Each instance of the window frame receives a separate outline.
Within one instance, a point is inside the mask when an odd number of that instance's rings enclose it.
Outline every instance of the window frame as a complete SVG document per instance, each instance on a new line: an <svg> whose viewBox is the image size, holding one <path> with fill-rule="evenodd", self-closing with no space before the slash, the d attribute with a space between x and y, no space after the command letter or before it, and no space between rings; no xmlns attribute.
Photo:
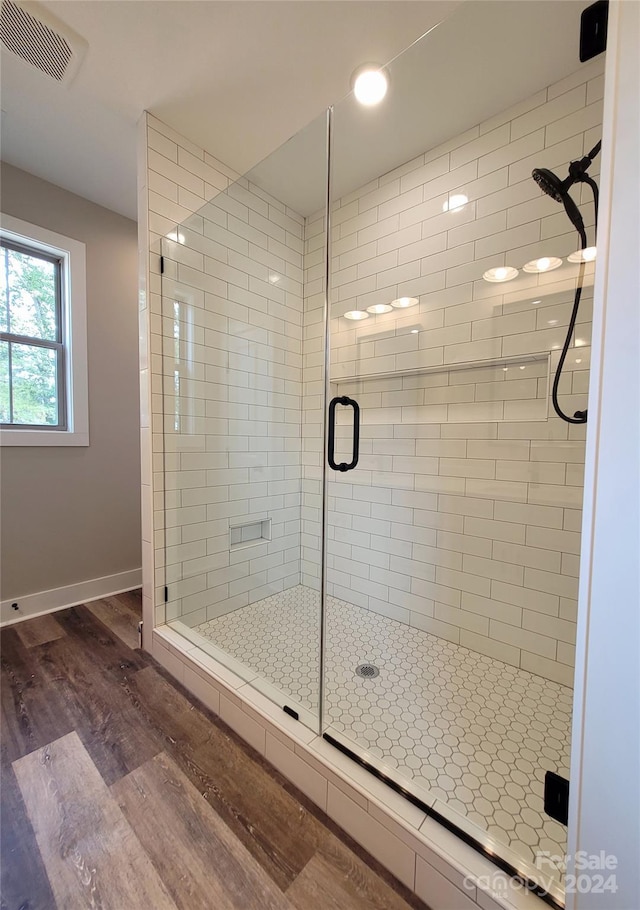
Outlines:
<svg viewBox="0 0 640 910"><path fill-rule="evenodd" d="M0 426L0 446L89 446L86 305L86 249L84 243L14 217L2 214L0 218L0 235L4 243L23 252L43 256L59 263L59 334L56 343L15 335L16 341L26 344L34 344L62 351L58 358L58 378L61 397L59 401L59 424L55 426L7 425Z"/></svg>
<svg viewBox="0 0 640 910"><path fill-rule="evenodd" d="M9 344L9 373L10 407L13 412L12 378L11 369L13 345L22 345L26 347L36 347L55 352L56 364L57 420L56 424L27 424L16 422L0 423L0 429L34 429L58 432L67 430L66 383L65 367L66 351L64 342L65 332L65 309L62 286L64 266L63 260L57 255L11 240L0 234L0 250L8 250L23 254L32 258L51 263L55 269L55 314L56 336L54 340L25 335L11 331L0 331L0 340Z"/></svg>

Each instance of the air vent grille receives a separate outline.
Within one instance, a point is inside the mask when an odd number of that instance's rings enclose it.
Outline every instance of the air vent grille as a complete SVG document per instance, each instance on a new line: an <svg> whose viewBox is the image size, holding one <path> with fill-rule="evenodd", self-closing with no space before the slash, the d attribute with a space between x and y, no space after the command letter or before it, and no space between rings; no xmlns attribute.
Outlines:
<svg viewBox="0 0 640 910"><path fill-rule="evenodd" d="M73 55L73 49L64 37L11 0L2 0L0 12L0 38L7 49L55 80L62 82Z"/></svg>

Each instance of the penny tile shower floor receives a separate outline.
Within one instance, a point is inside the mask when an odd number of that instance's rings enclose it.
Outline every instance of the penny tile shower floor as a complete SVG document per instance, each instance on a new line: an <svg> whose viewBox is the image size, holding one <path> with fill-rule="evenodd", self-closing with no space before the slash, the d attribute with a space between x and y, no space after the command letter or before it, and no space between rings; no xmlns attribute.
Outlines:
<svg viewBox="0 0 640 910"><path fill-rule="evenodd" d="M544 772L551 769L568 778L569 771L572 689L329 596L327 606L327 719L331 727L421 786L532 863L540 850L563 856L566 851L566 828L550 819L543 811ZM308 709L317 711L318 689L319 594L300 585L193 628ZM381 671L376 678L364 679L355 675L357 665L373 663Z"/></svg>

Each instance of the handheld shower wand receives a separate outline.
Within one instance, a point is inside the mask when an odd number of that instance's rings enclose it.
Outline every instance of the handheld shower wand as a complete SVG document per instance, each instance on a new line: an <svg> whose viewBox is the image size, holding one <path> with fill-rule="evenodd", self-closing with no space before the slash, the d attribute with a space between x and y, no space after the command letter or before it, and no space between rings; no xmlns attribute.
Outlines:
<svg viewBox="0 0 640 910"><path fill-rule="evenodd" d="M554 172L546 168L534 169L532 173L533 179L544 192L558 202L562 203L569 218L579 235L582 249L587 248L587 237L583 218L575 202L568 191L576 183L587 183L593 191L595 214L595 220L597 226L599 192L596 182L588 175L587 170L601 149L601 140L590 152L579 161L574 161L569 164L569 176L562 181ZM558 389L564 364L575 326L582 292L585 264L581 261L573 308L565 341L554 379L552 391L552 402L557 415L570 424L581 424L587 422L587 410L575 412L573 418L563 413L558 401Z"/></svg>

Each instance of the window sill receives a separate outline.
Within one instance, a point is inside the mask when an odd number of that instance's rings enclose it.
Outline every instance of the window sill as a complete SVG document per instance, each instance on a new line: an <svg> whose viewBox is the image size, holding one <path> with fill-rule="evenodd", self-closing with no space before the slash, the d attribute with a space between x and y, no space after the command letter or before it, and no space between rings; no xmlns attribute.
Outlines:
<svg viewBox="0 0 640 910"><path fill-rule="evenodd" d="M66 447L70 446L89 447L89 432L82 432L46 430L11 429L0 430L0 446L23 447L45 446L54 447Z"/></svg>

